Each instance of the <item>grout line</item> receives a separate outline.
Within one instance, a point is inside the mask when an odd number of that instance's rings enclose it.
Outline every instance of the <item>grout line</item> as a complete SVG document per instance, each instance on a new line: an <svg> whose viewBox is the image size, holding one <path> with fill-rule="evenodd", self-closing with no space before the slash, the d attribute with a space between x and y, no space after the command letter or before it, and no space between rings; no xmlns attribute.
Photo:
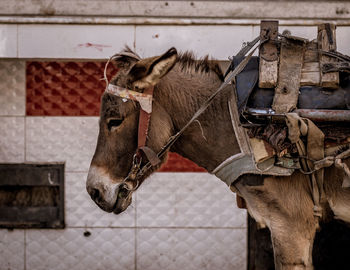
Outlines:
<svg viewBox="0 0 350 270"><path fill-rule="evenodd" d="M88 171L89 170L83 171L72 171L66 170L65 173L86 173L87 175Z"/></svg>
<svg viewBox="0 0 350 270"><path fill-rule="evenodd" d="M26 242L26 231L24 228L24 268L22 269L26 270L26 251L27 247Z"/></svg>
<svg viewBox="0 0 350 270"><path fill-rule="evenodd" d="M137 254L138 240L137 242L138 235L137 218L137 193L135 193L135 214L134 212L135 217L134 218L135 222L134 226L135 224L135 235L134 252L134 264L135 264L134 266L135 270L137 270Z"/></svg>
<svg viewBox="0 0 350 270"><path fill-rule="evenodd" d="M199 229L208 230L215 230L219 229L226 230L238 230L247 229L247 227L196 227L172 226L166 227L168 226L71 226L67 225L65 229L86 229L84 228L91 229L107 229L105 228L114 229L137 229L135 230L144 229L186 229L195 230Z"/></svg>
<svg viewBox="0 0 350 270"><path fill-rule="evenodd" d="M138 230L136 226L135 229L135 234L134 249L134 269L137 270L137 246L138 242L137 240L138 234Z"/></svg>
<svg viewBox="0 0 350 270"><path fill-rule="evenodd" d="M16 57L19 58L19 26L20 25L16 24Z"/></svg>

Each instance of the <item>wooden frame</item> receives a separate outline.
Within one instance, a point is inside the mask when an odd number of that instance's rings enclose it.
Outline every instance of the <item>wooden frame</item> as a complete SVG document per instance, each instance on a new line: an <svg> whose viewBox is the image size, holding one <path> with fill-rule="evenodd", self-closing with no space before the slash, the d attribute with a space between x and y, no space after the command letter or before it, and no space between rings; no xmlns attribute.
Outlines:
<svg viewBox="0 0 350 270"><path fill-rule="evenodd" d="M65 228L64 217L64 164L0 164L0 228Z"/></svg>

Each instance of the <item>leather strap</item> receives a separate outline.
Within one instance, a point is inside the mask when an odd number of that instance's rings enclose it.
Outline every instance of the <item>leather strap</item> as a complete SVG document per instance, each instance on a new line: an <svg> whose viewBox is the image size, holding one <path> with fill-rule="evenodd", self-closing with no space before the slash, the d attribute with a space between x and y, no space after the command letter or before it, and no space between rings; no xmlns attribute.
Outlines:
<svg viewBox="0 0 350 270"><path fill-rule="evenodd" d="M157 155L151 148L147 147L146 148L146 143L149 129L149 125L151 116L151 113L146 112L141 106L140 111L139 117L138 136L138 147L136 152L136 156L141 159L141 151L144 153L149 161L154 166L160 163L160 160ZM149 96L153 96L154 87L152 86L153 87L147 88L143 93Z"/></svg>

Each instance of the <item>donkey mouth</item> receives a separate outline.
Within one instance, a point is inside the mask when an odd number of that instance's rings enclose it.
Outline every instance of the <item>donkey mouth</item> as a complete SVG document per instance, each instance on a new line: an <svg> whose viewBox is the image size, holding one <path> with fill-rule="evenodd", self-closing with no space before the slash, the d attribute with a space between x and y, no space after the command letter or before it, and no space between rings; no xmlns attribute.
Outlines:
<svg viewBox="0 0 350 270"><path fill-rule="evenodd" d="M130 205L132 200L131 197L130 191L128 191L125 187L121 187L118 192L118 193L115 204L114 203L113 209L113 213L115 214L119 214L126 210L129 205Z"/></svg>

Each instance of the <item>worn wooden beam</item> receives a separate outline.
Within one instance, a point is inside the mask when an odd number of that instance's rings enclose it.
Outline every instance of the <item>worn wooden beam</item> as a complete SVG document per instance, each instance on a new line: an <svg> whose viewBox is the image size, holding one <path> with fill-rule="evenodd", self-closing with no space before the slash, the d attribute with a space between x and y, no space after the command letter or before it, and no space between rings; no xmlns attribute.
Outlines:
<svg viewBox="0 0 350 270"><path fill-rule="evenodd" d="M308 42L306 45L306 50L304 56L304 63L313 62L319 62L318 44L316 40L315 40Z"/></svg>
<svg viewBox="0 0 350 270"><path fill-rule="evenodd" d="M261 21L260 36L261 40L269 40L260 47L259 56L260 60L259 69L259 88L275 88L277 84L278 74L278 55L277 46L276 42L278 37L278 21Z"/></svg>
<svg viewBox="0 0 350 270"><path fill-rule="evenodd" d="M318 26L318 47L320 51L336 51L336 25L327 23L326 24L322 24ZM337 89L339 86L339 72L334 72L326 73L320 72L321 76L321 86L327 88ZM325 64L330 63L335 61L334 59L320 53L320 65L322 66Z"/></svg>
<svg viewBox="0 0 350 270"><path fill-rule="evenodd" d="M290 111L296 108L297 103L298 99L301 77L305 47L305 42L297 40L286 39L282 42L281 46L278 84L276 88L273 102L272 107L277 113L285 113Z"/></svg>
<svg viewBox="0 0 350 270"><path fill-rule="evenodd" d="M301 86L320 85L320 69L319 62L304 62L303 65L301 73L301 77L300 84Z"/></svg>

